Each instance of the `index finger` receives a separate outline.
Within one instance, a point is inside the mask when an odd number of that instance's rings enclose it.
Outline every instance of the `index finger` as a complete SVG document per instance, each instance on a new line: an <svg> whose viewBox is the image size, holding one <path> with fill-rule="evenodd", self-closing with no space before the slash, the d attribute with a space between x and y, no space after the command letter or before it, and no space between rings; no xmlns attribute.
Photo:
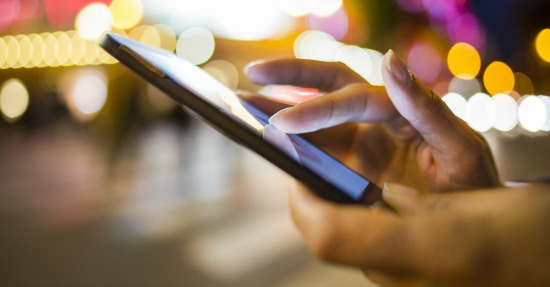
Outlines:
<svg viewBox="0 0 550 287"><path fill-rule="evenodd" d="M252 63L247 66L245 70L250 79L257 84L262 85L276 84L281 85L291 85L305 87L316 88L323 91L334 91L352 83L366 83L363 77L356 73L344 64L339 62L325 62L301 59L279 59Z"/></svg>

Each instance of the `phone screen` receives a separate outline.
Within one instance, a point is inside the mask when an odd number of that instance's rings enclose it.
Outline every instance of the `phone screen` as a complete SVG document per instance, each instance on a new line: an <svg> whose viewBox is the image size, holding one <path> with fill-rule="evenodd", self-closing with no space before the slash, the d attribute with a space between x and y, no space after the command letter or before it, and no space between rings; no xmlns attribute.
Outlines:
<svg viewBox="0 0 550 287"><path fill-rule="evenodd" d="M280 150L297 163L314 172L326 181L335 186L349 197L359 202L364 195L371 182L363 177L299 135L282 133L268 123L269 117L264 113L238 96L235 92L226 87L202 69L171 53L135 42L121 37L115 36L117 40L134 54L140 57L140 62L160 75L171 80L190 92L192 95L182 94L182 96L197 96L214 106L218 110L254 133L264 141Z"/></svg>

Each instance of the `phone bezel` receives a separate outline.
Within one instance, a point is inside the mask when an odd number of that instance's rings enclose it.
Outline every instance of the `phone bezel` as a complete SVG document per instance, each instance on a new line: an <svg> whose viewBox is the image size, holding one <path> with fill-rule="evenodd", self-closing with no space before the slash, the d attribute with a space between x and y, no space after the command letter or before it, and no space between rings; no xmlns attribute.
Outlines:
<svg viewBox="0 0 550 287"><path fill-rule="evenodd" d="M327 181L318 174L299 164L286 154L274 146L268 143L255 133L219 110L210 103L179 84L169 77L161 72L142 58L129 47L117 40L118 35L107 33L99 41L100 46L123 64L165 93L179 103L194 111L197 115L226 136L263 157L290 175L294 177L309 187L318 195L333 202L349 204L365 204L365 197L371 198L376 194L380 194L382 190L371 181L363 192L363 198L356 200L349 196L331 183ZM153 48L141 43L133 41L135 45L155 51L160 52Z"/></svg>

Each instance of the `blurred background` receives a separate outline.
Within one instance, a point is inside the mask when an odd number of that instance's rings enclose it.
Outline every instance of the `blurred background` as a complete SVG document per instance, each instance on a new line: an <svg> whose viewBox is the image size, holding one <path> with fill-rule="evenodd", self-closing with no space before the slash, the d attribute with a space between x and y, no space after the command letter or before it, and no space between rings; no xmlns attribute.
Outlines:
<svg viewBox="0 0 550 287"><path fill-rule="evenodd" d="M502 180L534 179L550 175L550 26L550 2L541 0L183 0L0 0L0 276L3 286L335 286L371 286L357 270L324 264L311 257L287 215L286 196L291 181L286 174L187 114L185 110L119 64L97 46L97 39L107 30L172 52L200 66L230 88L257 91L282 100L296 99L303 91L290 87L257 87L241 72L244 66L255 59L289 57L344 62L374 85L384 85L379 71L383 54L390 48L400 54L418 77L434 89L458 116L484 135L492 146Z"/></svg>

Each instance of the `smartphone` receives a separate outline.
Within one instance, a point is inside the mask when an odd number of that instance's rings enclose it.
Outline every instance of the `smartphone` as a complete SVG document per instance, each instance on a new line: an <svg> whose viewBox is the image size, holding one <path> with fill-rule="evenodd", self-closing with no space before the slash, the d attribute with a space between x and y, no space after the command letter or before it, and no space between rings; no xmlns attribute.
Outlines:
<svg viewBox="0 0 550 287"><path fill-rule="evenodd" d="M192 64L170 52L140 43L115 34L107 33L100 39L100 46L123 64L168 95L224 134L244 146L255 152L300 181L321 197L334 202L346 204L359 204L372 203L381 198L381 189L373 183L299 135L282 133L268 123L269 117L264 113L238 96L235 92L226 87L199 67Z"/></svg>

